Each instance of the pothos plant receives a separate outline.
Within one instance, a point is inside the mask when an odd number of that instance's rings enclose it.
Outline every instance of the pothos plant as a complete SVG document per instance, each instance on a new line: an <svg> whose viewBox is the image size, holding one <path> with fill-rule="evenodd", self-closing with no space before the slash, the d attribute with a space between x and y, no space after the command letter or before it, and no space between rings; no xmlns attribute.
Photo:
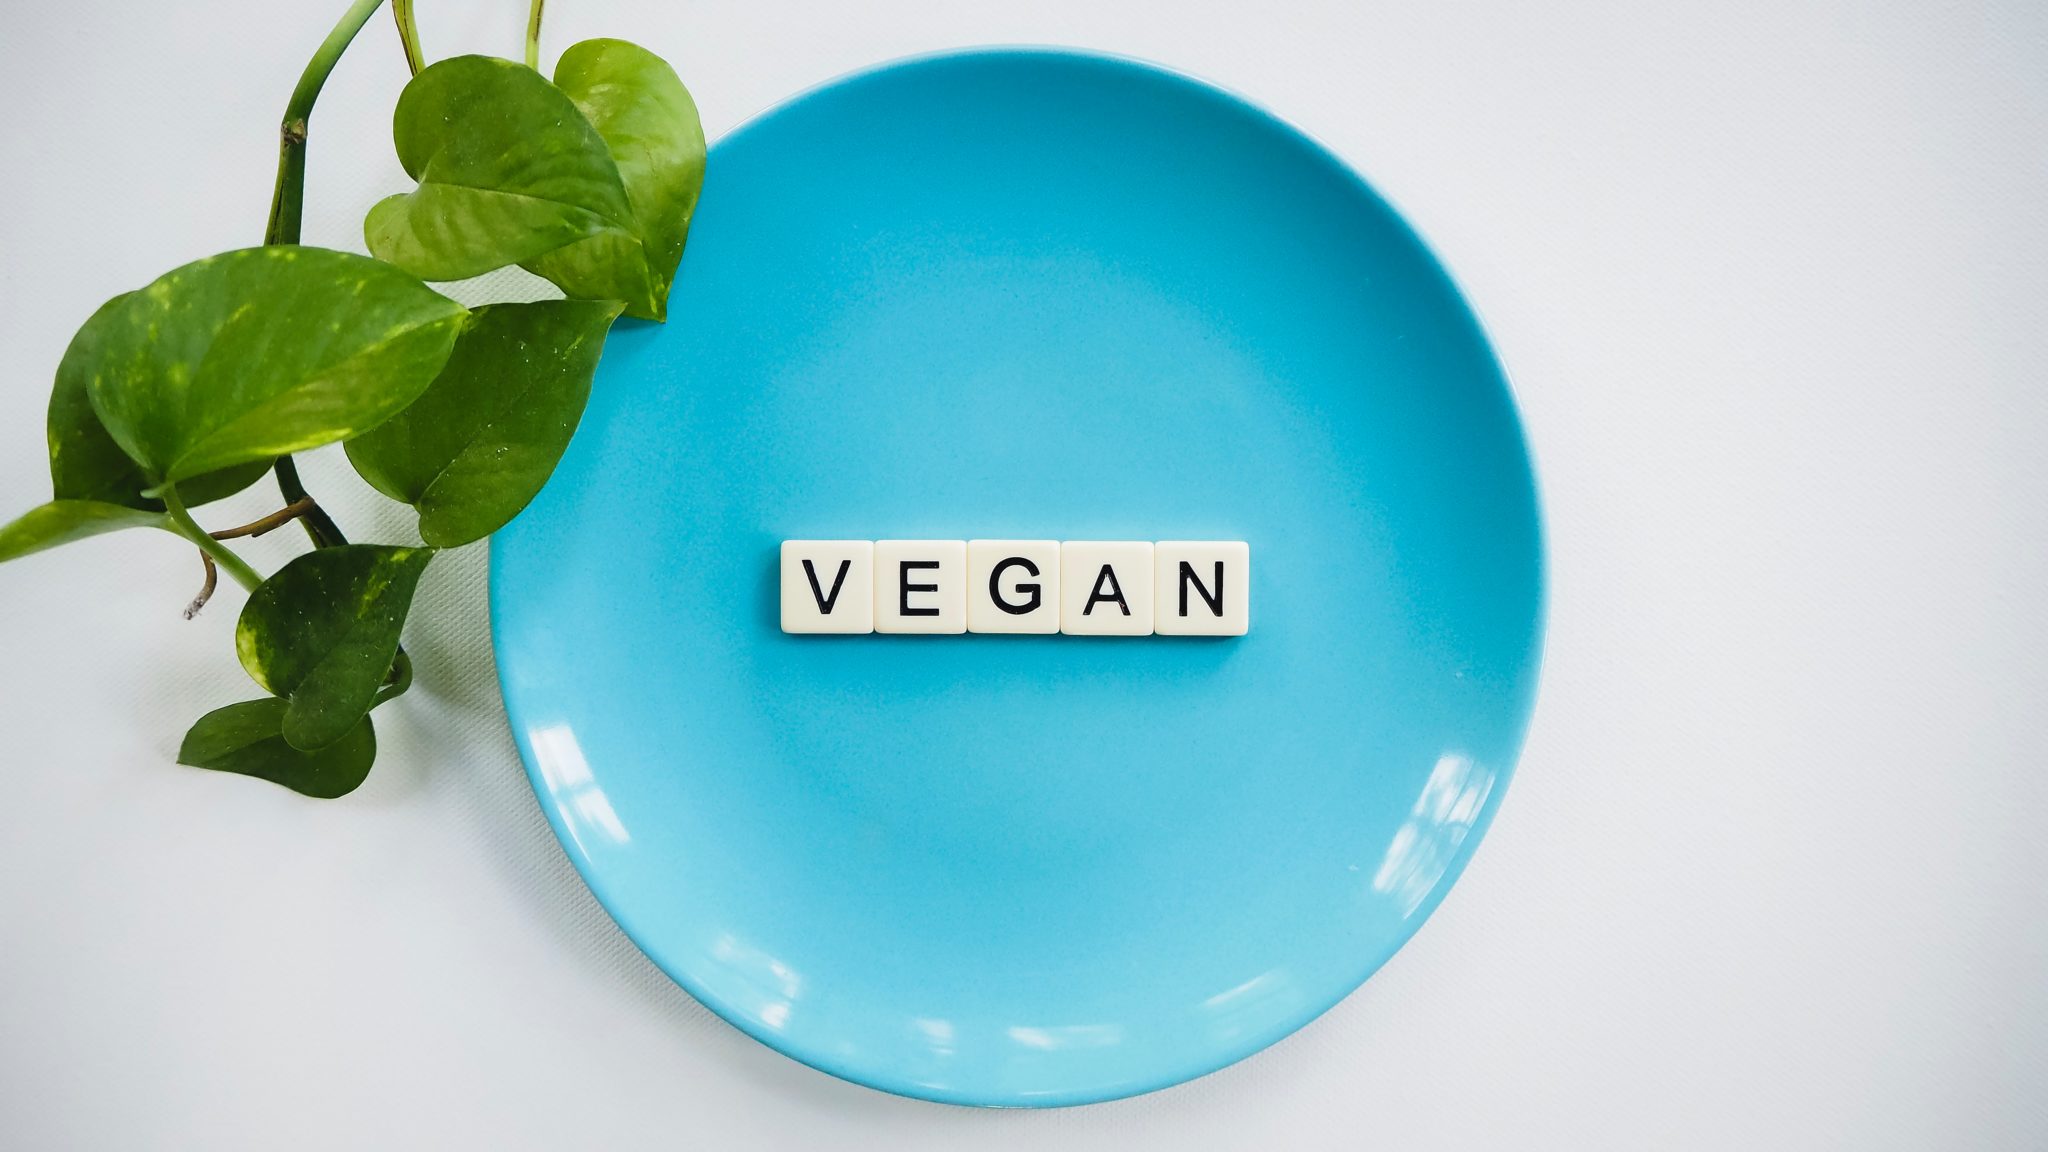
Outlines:
<svg viewBox="0 0 2048 1152"><path fill-rule="evenodd" d="M341 797L363 782L376 756L372 711L408 690L413 669L399 639L416 585L438 551L480 541L520 512L546 482L577 426L608 329L620 315L661 322L703 178L705 146L694 102L672 68L650 51L616 39L580 42L562 53L551 81L537 70L542 0L531 0L524 64L472 54L423 65L410 0L391 0L412 77L398 98L393 127L399 161L417 186L374 205L363 228L370 256L299 245L308 119L327 74L384 0L356 0L308 64L283 117L278 172L264 246L210 255L106 302L78 330L57 370L46 423L53 498L0 529L0 561L114 529L155 527L198 547L205 579L186 616L206 605L221 570L250 591L234 634L240 663L268 696L222 707L200 718L182 740L180 762L267 779L313 797ZM292 454L337 442L371 487L416 509L421 546L352 542L302 483ZM517 265L553 282L564 299L466 308L429 286ZM242 490L273 473L283 507L252 523L208 531L192 510ZM312 547L266 578L236 554L231 542L297 521Z"/></svg>

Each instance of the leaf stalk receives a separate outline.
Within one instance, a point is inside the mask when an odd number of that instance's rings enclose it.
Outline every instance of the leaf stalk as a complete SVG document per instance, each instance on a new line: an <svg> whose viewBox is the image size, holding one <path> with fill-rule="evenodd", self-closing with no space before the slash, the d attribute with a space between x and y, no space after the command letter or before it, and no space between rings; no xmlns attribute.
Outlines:
<svg viewBox="0 0 2048 1152"><path fill-rule="evenodd" d="M205 554L247 590L253 590L263 583L263 577L252 567L224 544L215 539L195 522L179 497L173 484L164 484L160 492L172 530L192 541Z"/></svg>
<svg viewBox="0 0 2048 1152"><path fill-rule="evenodd" d="M417 31L412 0L391 0L393 16L397 26L410 74L416 77L425 65Z"/></svg>
<svg viewBox="0 0 2048 1152"><path fill-rule="evenodd" d="M371 705L372 710L403 694L410 688L413 678L413 664L409 655L401 645L396 651L394 661L386 682L376 694Z"/></svg>

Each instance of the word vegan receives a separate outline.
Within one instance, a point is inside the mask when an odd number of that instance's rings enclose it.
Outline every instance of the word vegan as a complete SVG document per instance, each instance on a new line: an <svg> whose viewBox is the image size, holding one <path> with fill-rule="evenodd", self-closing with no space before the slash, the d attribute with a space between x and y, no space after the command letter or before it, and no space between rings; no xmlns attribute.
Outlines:
<svg viewBox="0 0 2048 1152"><path fill-rule="evenodd" d="M780 545L781 631L799 634L1011 634L1236 636L1247 633L1249 620L1249 548L1245 542L959 540L789 540Z"/></svg>

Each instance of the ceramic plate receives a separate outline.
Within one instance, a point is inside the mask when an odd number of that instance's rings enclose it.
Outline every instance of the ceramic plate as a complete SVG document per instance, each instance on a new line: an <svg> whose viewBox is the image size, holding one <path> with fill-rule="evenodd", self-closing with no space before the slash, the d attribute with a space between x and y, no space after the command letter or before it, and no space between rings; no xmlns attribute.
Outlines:
<svg viewBox="0 0 2048 1152"><path fill-rule="evenodd" d="M895 1093L980 1105L1070 1105L1151 1090L1221 1068L1296 1030L1358 986L1416 930L1460 872L1503 795L1532 705L1542 625L1541 539L1530 464L1508 387L1471 310L1411 229L1355 173L1287 125L1219 90L1145 64L1062 52L998 50L915 59L833 82L748 123L716 145L666 326L622 323L610 338L583 423L549 488L492 546L492 620L507 709L540 802L578 869L630 938L692 995L751 1036L818 1069ZM1034 636L787 636L778 629L778 543L819 538L1246 540L1252 552L1251 632L1231 639Z"/></svg>

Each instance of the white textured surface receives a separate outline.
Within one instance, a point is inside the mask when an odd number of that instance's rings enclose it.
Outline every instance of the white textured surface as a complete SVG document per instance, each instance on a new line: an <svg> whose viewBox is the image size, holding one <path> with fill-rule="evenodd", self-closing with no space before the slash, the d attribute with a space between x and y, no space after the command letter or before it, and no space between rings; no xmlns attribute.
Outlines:
<svg viewBox="0 0 2048 1152"><path fill-rule="evenodd" d="M2048 1148L2048 769L2048 371L2048 10L2036 3L1412 4L1038 0L1028 3L555 0L546 43L619 34L667 54L696 92L713 135L803 86L883 57L1000 40L1083 44L1168 61L1258 98L1357 162L1435 243L1486 313L1517 386L1541 465L1555 562L1551 647L1530 748L1487 844L1435 920L1364 990L1288 1042L1217 1076L1143 1099L1059 1113L985 1113L900 1101L812 1073L738 1035L672 988L613 928L555 846L517 766L489 673L480 554L436 564L412 635L423 687L380 717L381 765L356 797L331 805L169 763L187 721L249 691L229 651L237 594L183 624L199 566L169 537L130 533L0 568L0 698L7 735L0 820L0 1147L31 1149L669 1148ZM0 276L0 491L9 510L44 494L39 428L47 382L70 333L99 302L192 257L260 238L282 99L341 1L222 0L202 6L87 0L0 6L5 149ZM403 66L382 17L340 69L314 123L308 241L353 247L366 205L401 184L384 132ZM426 49L517 52L524 4L424 0ZM329 458L308 477L353 528L395 530Z"/></svg>

